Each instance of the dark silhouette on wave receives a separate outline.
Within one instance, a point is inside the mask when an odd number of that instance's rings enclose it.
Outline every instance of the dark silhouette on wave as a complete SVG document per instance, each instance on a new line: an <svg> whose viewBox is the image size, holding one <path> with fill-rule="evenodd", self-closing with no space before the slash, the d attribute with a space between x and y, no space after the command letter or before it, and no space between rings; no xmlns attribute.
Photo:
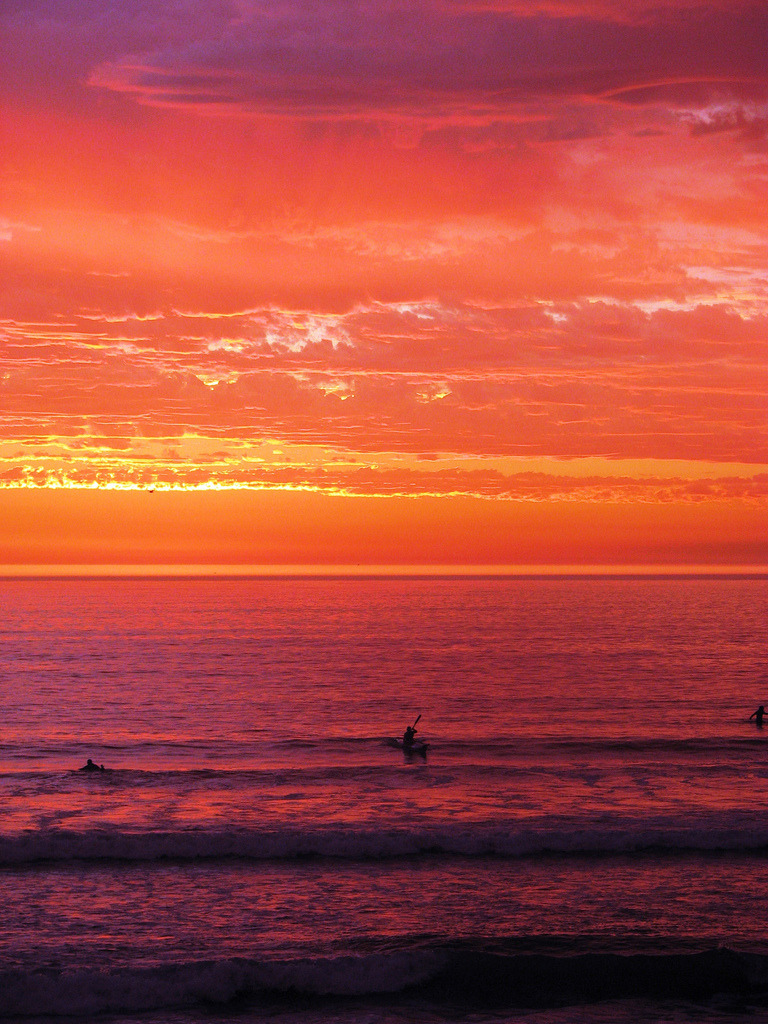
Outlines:
<svg viewBox="0 0 768 1024"><path fill-rule="evenodd" d="M765 706L761 704L749 717L749 720L755 719L756 728L763 729L763 719L766 713Z"/></svg>

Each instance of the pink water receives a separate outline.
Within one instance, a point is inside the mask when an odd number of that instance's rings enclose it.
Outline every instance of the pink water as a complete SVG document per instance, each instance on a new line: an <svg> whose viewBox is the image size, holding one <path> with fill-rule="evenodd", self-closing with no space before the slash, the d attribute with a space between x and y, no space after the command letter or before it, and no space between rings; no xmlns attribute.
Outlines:
<svg viewBox="0 0 768 1024"><path fill-rule="evenodd" d="M526 1001L513 978L523 956L555 956L559 971L587 956L597 974L616 975L599 957L658 955L681 981L675 995L694 999L691 1020L715 1010L688 957L726 946L768 981L768 913L754 896L768 884L767 736L746 718L767 696L768 580L762 578L610 579L4 580L0 679L4 712L0 746L0 890L6 917L0 940L7 1013L112 1013L112 1019L188 1020L201 999L259 1019L268 993L304 989L312 1011L283 1003L269 1011L293 1020L389 1020L392 1012L439 1022L458 1012L481 1013L479 993L439 988L446 957L454 977L479 955L475 976L491 979L500 950L512 974L493 1019L513 1020ZM658 994L639 981L633 990L597 989L597 996L621 996L616 1019L640 1019ZM386 743L420 714L419 733L432 743L426 759L405 757ZM547 1020L565 1020L543 975L536 997ZM591 992L562 997L588 1019L601 1020ZM89 756L113 771L92 775L75 771ZM759 1005L762 981L751 979L748 1003ZM330 1007L323 993L335 992L348 1002Z"/></svg>

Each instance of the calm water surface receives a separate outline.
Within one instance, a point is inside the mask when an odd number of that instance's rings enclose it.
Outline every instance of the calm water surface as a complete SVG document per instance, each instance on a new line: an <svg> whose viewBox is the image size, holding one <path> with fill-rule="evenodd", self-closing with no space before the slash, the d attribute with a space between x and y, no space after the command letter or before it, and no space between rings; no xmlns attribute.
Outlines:
<svg viewBox="0 0 768 1024"><path fill-rule="evenodd" d="M767 697L768 580L761 578L414 579L0 580L4 611L1 634L0 824L0 1017L189 1023L193 1021L501 1021L716 1020L768 1019L768 870L768 736L746 718ZM419 732L432 743L426 758L407 757L387 743L420 713ZM89 756L113 770L93 775L75 771Z"/></svg>

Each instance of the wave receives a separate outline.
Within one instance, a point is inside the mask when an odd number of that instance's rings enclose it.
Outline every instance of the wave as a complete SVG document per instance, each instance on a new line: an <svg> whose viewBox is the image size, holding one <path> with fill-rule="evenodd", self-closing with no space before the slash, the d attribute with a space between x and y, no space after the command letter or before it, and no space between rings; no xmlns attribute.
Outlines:
<svg viewBox="0 0 768 1024"><path fill-rule="evenodd" d="M106 827L83 830L48 829L30 830L14 835L0 835L0 866L23 866L42 862L97 861L149 862L163 860L188 861L205 859L288 860L313 857L362 861L441 856L513 858L580 855L629 856L719 852L742 853L768 852L768 822L759 813L701 815L693 822L681 824L679 820L660 818L602 820L598 823L571 818L545 819L532 824L498 826L491 824L450 824L393 829L327 828L264 829L240 828L127 831Z"/></svg>
<svg viewBox="0 0 768 1024"><path fill-rule="evenodd" d="M437 737L429 746L436 762L442 756L465 761L472 757L508 759L514 762L562 755L591 757L604 755L655 756L681 756L687 759L735 757L741 758L747 753L755 751L765 752L766 736L753 728L746 736L680 736L572 737L566 736L509 738L505 737L490 737L479 740L467 740Z"/></svg>
<svg viewBox="0 0 768 1024"><path fill-rule="evenodd" d="M399 994L431 1002L502 1007L547 1007L622 998L678 998L701 1000L728 994L755 1002L768 996L768 956L721 949L689 953L635 954L600 952L567 955L497 953L470 947L437 946L336 957L265 960L242 958L174 963L161 966L61 971L56 969L8 970L0 972L0 989L3 993L0 1018L27 1015L64 1016L135 1012L269 999L346 997L391 998Z"/></svg>
<svg viewBox="0 0 768 1024"><path fill-rule="evenodd" d="M578 750L594 752L607 751L656 751L685 752L740 751L766 745L766 734L751 725L741 734L670 735L642 734L610 736L532 735L487 735L477 738L424 732L423 738L430 742L434 750L453 754L494 752L500 755L509 755ZM219 737L158 735L154 737L134 738L122 742L101 740L95 746L100 750L118 754L151 753L166 751L190 752L196 756L210 752L220 758L240 760L244 756L258 757L276 753L373 751L391 743L392 735L334 735L269 738L258 736L255 732L252 737L229 737L224 741ZM42 754L65 754L76 759L92 748L79 740L53 740L26 736L17 740L5 738L0 745L5 753L20 759L38 758ZM749 723L729 723L744 726Z"/></svg>
<svg viewBox="0 0 768 1024"><path fill-rule="evenodd" d="M581 751L592 754L619 752L701 754L740 753L757 748L764 749L767 737L751 725L745 734L670 736L648 735L610 736L530 736L491 735L478 738L464 738L453 735L430 734L424 732L423 738L428 741L435 756L445 754L454 757L483 754L514 758L522 755L528 757L540 754L551 754L565 751L572 753ZM272 741L269 746L274 752L319 751L324 753L369 750L391 745L393 737L376 735L344 736L330 735L318 738L303 737ZM190 749L200 749L200 742L190 743Z"/></svg>

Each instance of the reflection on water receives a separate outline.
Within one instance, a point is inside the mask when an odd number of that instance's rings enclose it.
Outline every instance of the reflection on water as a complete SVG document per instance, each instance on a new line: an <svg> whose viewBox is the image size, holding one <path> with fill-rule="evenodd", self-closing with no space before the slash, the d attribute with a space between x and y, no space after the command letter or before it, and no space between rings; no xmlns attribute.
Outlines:
<svg viewBox="0 0 768 1024"><path fill-rule="evenodd" d="M483 986L498 987L498 960L527 985L529 953L554 980L535 989L547 1010L527 1009L526 1022L661 1019L660 1004L632 1001L656 977L643 957L653 951L679 1000L723 977L756 997L767 962L742 956L767 954L768 904L758 898L768 880L768 825L763 811L768 780L768 734L747 720L763 695L768 579L456 579L0 580L6 614L0 625L0 801L0 889L5 921L0 940L0 985L19 1013L73 1014L84 1022L108 1009L164 1024L192 1024L179 1008L237 999L242 1021L253 1020L249 1000L283 998L266 1013L276 1021L452 1019L439 989L468 974L469 1020L484 1021ZM571 990L573 1016L563 1017L556 999L580 978L623 981L612 1019ZM386 742L420 714L419 735L432 742L427 758L409 758ZM288 1007L284 998L298 987L306 996L344 992L359 1004ZM663 1019L707 1019L702 1001L692 1010L679 1003ZM507 990L495 1020L518 1020L507 1012L517 997ZM112 771L78 772L88 756ZM398 1005L382 1003L381 992L397 993ZM734 951L698 960L720 946Z"/></svg>

